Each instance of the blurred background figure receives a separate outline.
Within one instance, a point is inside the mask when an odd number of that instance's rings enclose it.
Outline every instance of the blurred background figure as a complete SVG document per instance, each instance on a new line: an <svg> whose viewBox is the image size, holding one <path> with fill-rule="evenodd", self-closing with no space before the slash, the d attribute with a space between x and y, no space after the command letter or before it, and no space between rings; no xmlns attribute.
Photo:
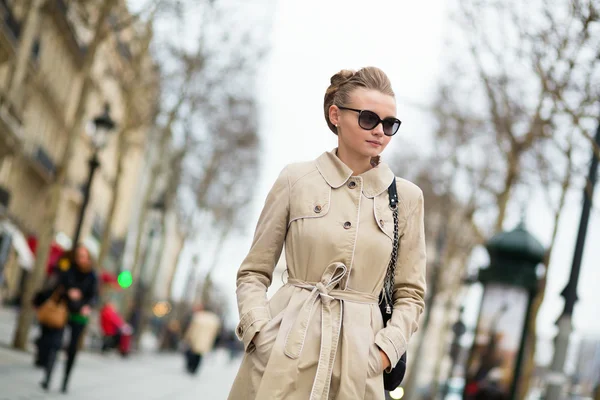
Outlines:
<svg viewBox="0 0 600 400"><path fill-rule="evenodd" d="M162 351L176 351L179 349L179 345L181 337L181 331L182 331L180 322L176 319L171 319L173 320L169 320L163 330L161 337L161 342L159 348Z"/></svg>
<svg viewBox="0 0 600 400"><path fill-rule="evenodd" d="M54 344L50 343L58 337L54 329L40 322L39 324L40 330L40 335L35 341L36 351L34 359L34 365L41 368L45 368L48 362L49 350L53 347L60 347L61 343L59 342ZM69 265L73 256L73 252L69 251L64 253L59 259L56 265L52 266L50 270L50 276L57 274L59 271ZM33 300L33 304L35 308L40 307L53 293L46 286L37 292Z"/></svg>
<svg viewBox="0 0 600 400"><path fill-rule="evenodd" d="M101 353L105 353L112 349L118 348L122 356L126 356L129 352L130 337L132 333L132 329L123 319L117 310L116 306L112 301L108 300L104 304L100 312L100 323L103 337Z"/></svg>
<svg viewBox="0 0 600 400"><path fill-rule="evenodd" d="M62 258L59 263L59 267L47 282L42 294L40 294L39 299L48 299L55 294L59 295L61 301L65 301L68 309L68 324L70 331L70 336L67 351L67 357L61 391L66 394L70 376L83 332L88 323L91 312L91 307L95 304L98 294L98 283L89 251L81 245L75 249L74 259ZM64 332L64 328L46 329L41 337L45 338L40 342L40 351L45 369L45 375L41 385L43 389L48 390L57 355L61 345Z"/></svg>
<svg viewBox="0 0 600 400"><path fill-rule="evenodd" d="M199 305L194 308L192 318L184 336L184 340L187 347L185 354L187 371L191 374L195 374L202 360L203 355L212 350L221 326L221 322L216 313L204 309L203 305Z"/></svg>
<svg viewBox="0 0 600 400"><path fill-rule="evenodd" d="M220 334L217 339L215 347L219 347L224 349L228 352L229 356L229 363L234 362L238 356L242 354L244 351L242 342L238 340L235 334L235 331L227 328L223 327Z"/></svg>

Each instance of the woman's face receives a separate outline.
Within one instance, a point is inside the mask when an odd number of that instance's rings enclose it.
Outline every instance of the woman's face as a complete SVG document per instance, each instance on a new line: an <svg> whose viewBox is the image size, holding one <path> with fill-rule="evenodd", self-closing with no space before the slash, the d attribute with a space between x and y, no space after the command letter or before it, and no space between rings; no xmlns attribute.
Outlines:
<svg viewBox="0 0 600 400"><path fill-rule="evenodd" d="M338 126L339 147L359 157L370 158L379 156L390 142L391 137L384 134L382 124L378 124L373 130L366 130L360 127L358 121L359 113L354 111L340 109L334 105L330 107L330 119L333 124ZM350 93L350 103L343 106L359 110L368 110L377 114L382 120L388 117L396 117L396 103L394 97L382 93L376 90L371 90L359 88Z"/></svg>
<svg viewBox="0 0 600 400"><path fill-rule="evenodd" d="M88 250L84 247L79 246L76 250L75 257L75 261L78 266L81 270L85 272L90 271L92 266L91 262L91 258Z"/></svg>

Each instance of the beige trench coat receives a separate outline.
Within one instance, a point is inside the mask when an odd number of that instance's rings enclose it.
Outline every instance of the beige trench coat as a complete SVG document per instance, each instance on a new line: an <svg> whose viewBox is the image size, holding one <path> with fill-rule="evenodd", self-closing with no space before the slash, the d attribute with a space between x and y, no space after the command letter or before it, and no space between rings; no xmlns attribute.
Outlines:
<svg viewBox="0 0 600 400"><path fill-rule="evenodd" d="M237 292L240 320L236 333L244 343L246 352L228 399L288 400L293 399L385 399L379 350L383 350L394 366L406 350L408 341L417 328L424 305L426 263L422 192L416 185L396 177L399 201L400 250L395 279L393 316L385 328L377 303L391 254L394 224L387 191L395 176L385 163L357 176L337 157L335 151L323 153L316 161L289 165L283 170L270 192L257 226L252 246L238 273ZM266 292L271 282L273 270L284 245L289 277L287 283L267 302Z"/></svg>

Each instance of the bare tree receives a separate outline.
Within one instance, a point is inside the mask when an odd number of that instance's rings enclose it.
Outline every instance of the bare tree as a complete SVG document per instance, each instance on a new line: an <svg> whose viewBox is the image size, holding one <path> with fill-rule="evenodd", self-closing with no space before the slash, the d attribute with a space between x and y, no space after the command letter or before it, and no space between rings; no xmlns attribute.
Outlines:
<svg viewBox="0 0 600 400"><path fill-rule="evenodd" d="M545 262L548 266L566 196L581 168L581 147L589 147L594 124L599 88L592 83L600 74L599 59L600 37L593 34L599 14L598 5L592 1L548 2L458 1L450 49L454 51L454 59L441 83L435 108L440 128L436 137L437 146L451 150L438 163L440 170L451 170L456 179L452 191L465 209L476 234L482 239L503 229L511 200L527 198L533 192L546 193L554 221L553 233ZM525 397L532 370L536 338L533 328L527 340L526 365L520 397ZM545 286L544 278L529 323L534 328Z"/></svg>
<svg viewBox="0 0 600 400"><path fill-rule="evenodd" d="M239 221L227 222L222 203L231 205L240 194L230 185L246 172L240 172L235 176L235 167L225 168L228 159L242 161L237 167L255 174L258 146L256 111L252 88L256 69L264 50L250 33L256 28L251 24L241 24L233 31L229 19L234 15L212 5L202 9L199 38L194 46L185 46L178 42L158 40L154 45L156 55L165 56L161 69L162 93L159 115L156 121L157 138L150 179L145 191L133 264L134 281L140 282L140 264L148 203L159 194L164 201L161 224L165 226L167 213L186 217L186 238L197 237L202 226L197 224L197 215L208 215L214 226L226 237L237 227ZM149 280L146 302L151 300L161 264L159 256L147 272ZM166 242L166 231L162 229L157 246L159 255ZM171 283L177 271L176 266L169 273ZM231 200L223 201L225 194L229 194ZM142 315L148 311L143 307Z"/></svg>
<svg viewBox="0 0 600 400"><path fill-rule="evenodd" d="M412 398L417 396L418 381L423 375L425 343L440 343L441 348L445 342L445 333L436 328L446 325L456 296L457 286L460 286L465 273L465 258L480 241L478 233L473 229L467 207L452 193L453 181L452 170L432 169L428 167L440 159L444 159L444 152L447 148L436 148L430 159L414 160L409 154L401 153L392 161L392 169L406 172L403 176L417 184L423 191L425 202L425 222L426 236L429 240L428 245L428 254L431 260L428 264L427 275L428 288L425 303L425 313L420 322L419 332L415 337L411 345L407 375L403 385L407 396ZM444 314L441 322L432 320L433 309L440 306L447 310Z"/></svg>
<svg viewBox="0 0 600 400"><path fill-rule="evenodd" d="M149 130L155 118L156 102L158 95L158 84L156 66L150 56L150 46L153 35L153 27L160 3L156 3L147 20L139 26L135 25L130 29L132 37L127 43L119 42L118 44L126 49L126 56L119 71L111 72L112 77L118 82L122 90L124 103L124 117L123 126L118 136L116 156L117 167L114 180L112 182L112 194L105 226L103 232L98 260L98 264L102 266L110 248L112 227L115 221L118 203L121 198L121 184L124 173L124 163L130 148L134 146L144 146L148 140L140 137L139 129Z"/></svg>

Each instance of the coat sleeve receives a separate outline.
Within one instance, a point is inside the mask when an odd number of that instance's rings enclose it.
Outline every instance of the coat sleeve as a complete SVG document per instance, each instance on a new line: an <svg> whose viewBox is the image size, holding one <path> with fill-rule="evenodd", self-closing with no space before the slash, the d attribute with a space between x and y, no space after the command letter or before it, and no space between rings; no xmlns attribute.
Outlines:
<svg viewBox="0 0 600 400"><path fill-rule="evenodd" d="M377 333L375 342L378 347L385 352L391 363L391 367L395 366L407 349L409 341L413 333L417 331L419 318L424 309L424 302L426 287L426 249L424 227L424 206L423 195L419 188L419 193L417 201L408 212L407 223L403 235L400 240L400 248L396 268L393 297L394 305L392 316L386 327Z"/></svg>
<svg viewBox="0 0 600 400"><path fill-rule="evenodd" d="M287 169L283 169L269 193L258 221L250 251L244 260L237 274L237 296L240 320L236 330L236 335L244 344L245 350L253 350L252 338L272 318L267 305L266 292L272 281L272 274L281 254L287 232L289 216L290 188Z"/></svg>

